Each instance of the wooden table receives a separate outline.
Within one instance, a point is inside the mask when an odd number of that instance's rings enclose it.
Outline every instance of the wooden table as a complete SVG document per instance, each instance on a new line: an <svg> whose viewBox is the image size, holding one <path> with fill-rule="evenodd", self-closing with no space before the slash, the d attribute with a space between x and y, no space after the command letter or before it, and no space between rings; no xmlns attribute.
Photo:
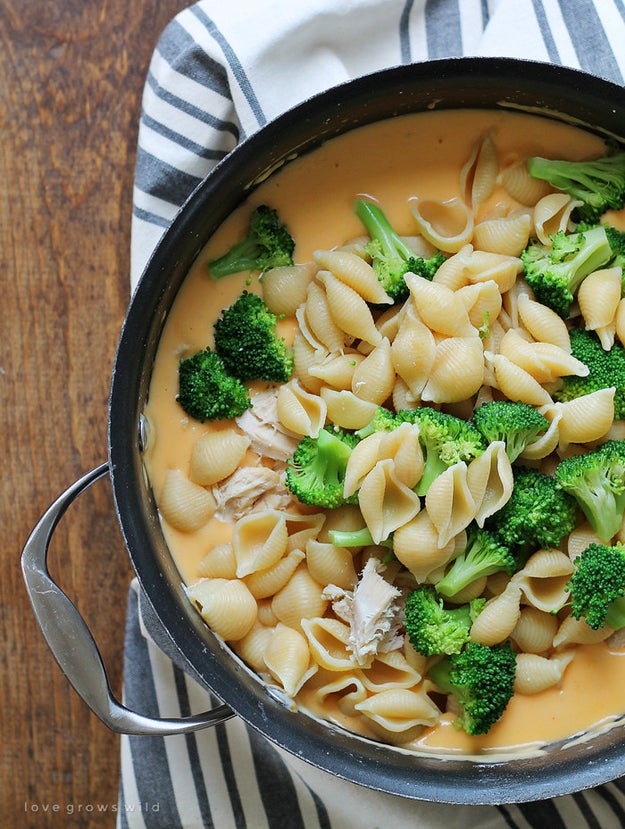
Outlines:
<svg viewBox="0 0 625 829"><path fill-rule="evenodd" d="M142 88L153 49L166 23L188 4L181 0L0 0L0 123L2 127L0 221L0 379L1 537L0 620L2 627L0 825L7 827L114 826L119 774L119 741L89 711L67 683L50 655L32 614L20 571L20 551L34 523L61 490L106 458L107 397L116 344L129 296L129 242L133 171ZM105 478L74 504L57 530L50 556L51 569L86 618L100 646L115 692L120 693L126 596L131 570L115 520L109 483Z"/></svg>

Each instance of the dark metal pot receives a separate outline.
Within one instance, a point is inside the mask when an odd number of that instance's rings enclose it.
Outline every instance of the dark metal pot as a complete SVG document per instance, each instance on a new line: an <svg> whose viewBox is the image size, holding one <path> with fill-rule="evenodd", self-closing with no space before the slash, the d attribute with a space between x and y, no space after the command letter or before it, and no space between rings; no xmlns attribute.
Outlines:
<svg viewBox="0 0 625 829"><path fill-rule="evenodd" d="M365 786L406 797L453 803L488 804L537 800L592 787L625 774L625 737L622 724L585 742L551 745L532 757L501 762L446 759L410 754L355 736L288 709L210 633L184 594L183 584L161 532L153 498L142 466L142 415L154 359L164 321L189 268L216 228L268 172L336 135L365 124L403 114L437 108L499 108L524 110L585 127L609 139L625 137L625 91L618 86L575 70L513 59L457 58L393 68L342 85L318 95L282 115L238 146L191 195L156 249L133 296L122 331L112 379L109 412L109 461L69 488L46 512L24 548L22 565L33 608L54 655L76 690L109 727L124 733L161 734L179 733L211 725L236 713L273 742L326 771ZM119 522L141 587L176 648L202 682L226 704L207 714L184 720L155 721L127 710L112 697L95 643L76 609L49 576L46 565L47 548L55 526L69 504L88 485L109 471Z"/></svg>

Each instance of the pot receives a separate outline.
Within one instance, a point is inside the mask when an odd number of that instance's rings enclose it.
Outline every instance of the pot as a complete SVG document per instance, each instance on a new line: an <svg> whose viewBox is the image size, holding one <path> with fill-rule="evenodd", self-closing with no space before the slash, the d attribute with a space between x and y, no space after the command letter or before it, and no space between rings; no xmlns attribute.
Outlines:
<svg viewBox="0 0 625 829"><path fill-rule="evenodd" d="M124 734L176 734L212 725L236 714L285 750L339 777L374 789L411 798L450 803L489 804L528 801L558 796L601 784L625 774L625 736L621 725L582 741L564 741L518 759L445 759L408 753L348 733L292 710L239 661L208 629L185 595L183 582L163 538L154 501L142 464L143 410L160 333L177 292L190 267L214 231L257 184L289 160L350 129L397 115L435 108L499 108L523 110L582 126L607 138L625 137L625 92L621 87L572 69L513 59L457 58L393 68L349 82L315 96L269 123L230 153L194 191L165 234L149 262L129 306L116 355L110 394L108 461L71 486L47 511L27 542L22 557L24 576L36 617L57 661L82 698L109 727ZM92 482L109 473L117 515L132 563L144 593L171 640L201 682L225 703L209 713L179 720L153 720L124 708L112 696L96 645L76 609L51 578L46 567L47 548L54 529L69 504Z"/></svg>

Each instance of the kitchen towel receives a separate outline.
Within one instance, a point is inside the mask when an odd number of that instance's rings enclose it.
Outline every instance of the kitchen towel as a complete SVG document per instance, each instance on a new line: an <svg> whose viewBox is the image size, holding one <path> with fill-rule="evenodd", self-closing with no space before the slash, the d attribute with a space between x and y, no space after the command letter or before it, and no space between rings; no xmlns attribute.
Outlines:
<svg viewBox="0 0 625 829"><path fill-rule="evenodd" d="M462 55L529 58L579 68L622 85L625 77L625 3L621 0L347 0L341 3L330 0L202 0L177 15L163 33L153 55L146 80L139 129L132 216L131 285L133 289L155 245L190 192L237 143L298 102L333 85L389 66ZM399 829L452 829L469 826L481 829L524 829L549 825L553 829L616 829L625 825L625 781L616 781L586 792L528 804L460 807L409 800L364 789L329 775L275 747L236 717L221 725L185 737L121 737L121 776L117 829L372 829L391 823ZM150 716L183 716L218 704L176 654L133 581L129 591L125 646L124 703Z"/></svg>

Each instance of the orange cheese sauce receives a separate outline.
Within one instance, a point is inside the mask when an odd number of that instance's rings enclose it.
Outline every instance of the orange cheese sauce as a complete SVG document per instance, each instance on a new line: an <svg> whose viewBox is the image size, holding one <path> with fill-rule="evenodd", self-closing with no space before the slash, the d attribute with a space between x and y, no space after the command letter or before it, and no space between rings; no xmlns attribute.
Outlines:
<svg viewBox="0 0 625 829"><path fill-rule="evenodd" d="M197 423L187 418L176 401L178 359L212 344L212 325L222 309L231 304L244 288L259 290L256 280L250 285L246 275L237 275L215 283L208 277L205 262L222 253L246 231L250 210L264 202L277 209L296 241L295 262L309 262L315 250L335 247L364 232L351 207L356 196L365 194L379 201L399 233L412 235L415 231L407 201L412 196L444 200L459 195L459 174L477 140L492 131L501 164L529 154L574 159L603 154L604 140L571 126L520 113L479 111L433 112L404 116L355 130L286 165L258 188L243 207L230 217L212 238L185 281L166 322L153 371L146 414L150 429L145 464L157 498L168 468L187 469L192 446L203 432L223 425ZM476 754L562 739L625 712L625 655L602 644L582 647L566 670L561 685L533 696L515 696L500 722L484 737L470 738L450 725L448 718L417 736L410 747L430 751ZM231 528L214 519L194 533L182 533L164 525L164 531L183 579L189 584L197 579L197 565L210 548L230 538ZM364 730L335 710L315 711L311 694L300 694L303 706L351 729ZM498 188L481 210L485 215L504 197L509 204L511 198Z"/></svg>

